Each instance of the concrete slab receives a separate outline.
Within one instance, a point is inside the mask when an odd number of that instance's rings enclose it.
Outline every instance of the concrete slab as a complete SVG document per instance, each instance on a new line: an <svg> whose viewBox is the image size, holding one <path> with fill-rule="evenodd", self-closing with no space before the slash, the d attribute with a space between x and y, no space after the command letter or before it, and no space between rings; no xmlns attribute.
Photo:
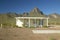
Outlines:
<svg viewBox="0 0 60 40"><path fill-rule="evenodd" d="M32 30L33 33L37 34L41 33L39 34L45 34L56 33L60 33L60 30Z"/></svg>

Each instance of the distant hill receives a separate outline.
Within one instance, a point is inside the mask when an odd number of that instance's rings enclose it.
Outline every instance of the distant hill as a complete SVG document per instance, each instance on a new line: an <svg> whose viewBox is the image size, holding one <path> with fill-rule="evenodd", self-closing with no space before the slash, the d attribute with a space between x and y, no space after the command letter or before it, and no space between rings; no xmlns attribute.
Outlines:
<svg viewBox="0 0 60 40"><path fill-rule="evenodd" d="M49 24L54 24L56 20L56 23L60 25L60 15L56 13L51 14L46 16L42 11L37 8L35 8L29 12L25 12L21 14L14 13L10 12L6 13L0 13L0 24L3 24L5 26L9 25L10 27L11 25L14 26L16 22L16 19L13 17L49 17L50 19L49 20ZM57 20L58 17L58 22Z"/></svg>
<svg viewBox="0 0 60 40"><path fill-rule="evenodd" d="M29 13L28 12L24 12L22 15L22 17L28 17L29 15Z"/></svg>
<svg viewBox="0 0 60 40"><path fill-rule="evenodd" d="M9 13L0 14L0 24L3 24L4 26L7 25L15 25L15 21L16 21L14 17L20 16L20 14L13 13L9 12Z"/></svg>
<svg viewBox="0 0 60 40"><path fill-rule="evenodd" d="M26 12L22 13L22 17L45 17L46 15L41 11L37 8L34 8L34 9L29 12L30 13Z"/></svg>
<svg viewBox="0 0 60 40"><path fill-rule="evenodd" d="M37 8L34 8L29 14L29 16L36 17L40 17L45 16L44 13Z"/></svg>
<svg viewBox="0 0 60 40"><path fill-rule="evenodd" d="M44 16L45 17L44 13L37 8L34 8L31 12L27 13L29 12L25 12L21 14L14 13L10 12L6 13L1 13L0 16L0 24L4 24L2 25L7 26L9 25L9 26L13 25L11 26L15 25L16 21L17 20L13 17L40 17Z"/></svg>
<svg viewBox="0 0 60 40"><path fill-rule="evenodd" d="M48 15L49 19L49 24L54 25L60 25L60 14L56 13L53 13Z"/></svg>
<svg viewBox="0 0 60 40"><path fill-rule="evenodd" d="M53 13L49 15L47 15L51 18L56 18L54 19L59 18L60 18L60 15L57 13Z"/></svg>

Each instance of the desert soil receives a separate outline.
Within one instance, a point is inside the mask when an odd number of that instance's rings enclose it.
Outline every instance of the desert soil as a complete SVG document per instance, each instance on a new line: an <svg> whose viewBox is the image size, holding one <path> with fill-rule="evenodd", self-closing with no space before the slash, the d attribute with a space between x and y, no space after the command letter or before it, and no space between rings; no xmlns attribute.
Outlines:
<svg viewBox="0 0 60 40"><path fill-rule="evenodd" d="M0 28L0 40L50 40L52 38L58 40L60 40L60 34L33 34L32 31L33 29L46 30L50 30L48 29L53 30L53 28ZM56 29L58 28L54 28L54 30L59 30L60 28Z"/></svg>

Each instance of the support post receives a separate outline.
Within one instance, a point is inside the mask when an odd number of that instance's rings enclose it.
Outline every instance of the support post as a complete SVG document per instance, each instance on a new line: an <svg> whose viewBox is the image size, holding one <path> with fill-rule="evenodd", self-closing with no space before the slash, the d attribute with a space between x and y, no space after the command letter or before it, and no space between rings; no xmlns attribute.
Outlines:
<svg viewBox="0 0 60 40"><path fill-rule="evenodd" d="M42 22L43 20L41 18L41 24L40 22L41 29L43 24Z"/></svg>
<svg viewBox="0 0 60 40"><path fill-rule="evenodd" d="M30 17L29 19L29 28L30 26Z"/></svg>
<svg viewBox="0 0 60 40"><path fill-rule="evenodd" d="M48 26L48 17L47 19L47 28Z"/></svg>
<svg viewBox="0 0 60 40"><path fill-rule="evenodd" d="M35 28L37 26L36 19L35 20Z"/></svg>

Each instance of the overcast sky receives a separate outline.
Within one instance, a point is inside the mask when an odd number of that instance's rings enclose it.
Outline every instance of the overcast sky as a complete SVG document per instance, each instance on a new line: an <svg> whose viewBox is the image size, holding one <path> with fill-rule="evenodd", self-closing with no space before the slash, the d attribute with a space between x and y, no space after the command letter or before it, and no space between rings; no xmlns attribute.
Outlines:
<svg viewBox="0 0 60 40"><path fill-rule="evenodd" d="M0 13L12 12L21 13L25 12L29 12L36 7L40 9L42 11L44 11L42 12L46 14L55 13L60 13L60 0L0 0Z"/></svg>

